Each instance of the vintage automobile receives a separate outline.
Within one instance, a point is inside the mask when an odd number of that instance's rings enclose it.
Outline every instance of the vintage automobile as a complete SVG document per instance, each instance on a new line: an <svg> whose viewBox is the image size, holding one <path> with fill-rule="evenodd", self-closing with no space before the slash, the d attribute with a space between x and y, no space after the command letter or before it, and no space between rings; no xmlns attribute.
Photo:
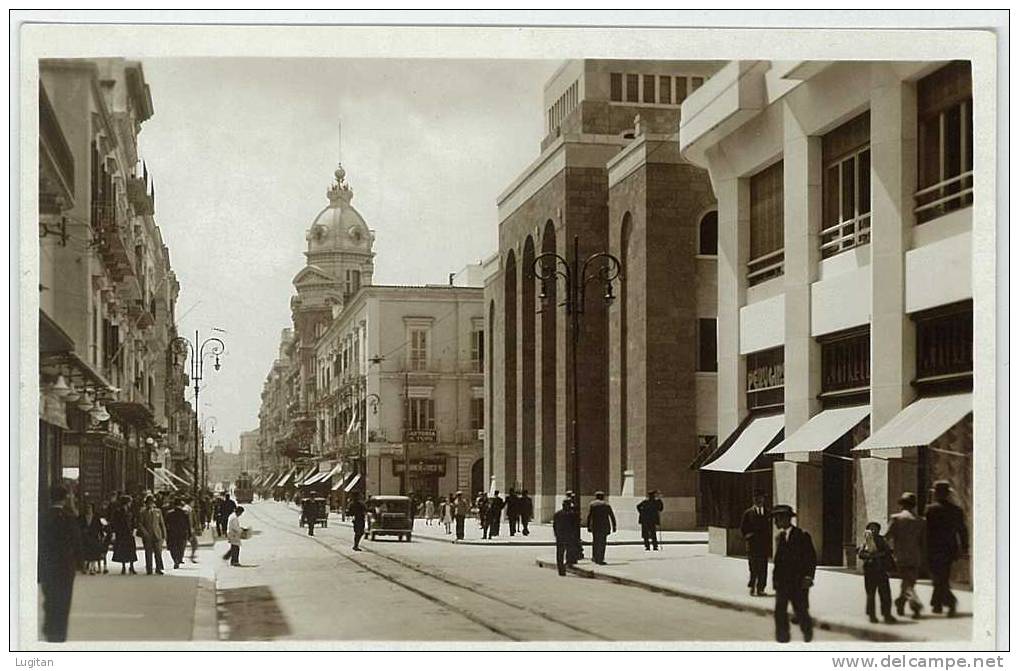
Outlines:
<svg viewBox="0 0 1019 671"><path fill-rule="evenodd" d="M397 536L400 541L411 541L414 522L413 500L405 496L371 496L367 503L369 514L369 527L367 531L370 540L375 540L377 536L386 535Z"/></svg>
<svg viewBox="0 0 1019 671"><path fill-rule="evenodd" d="M310 518L309 522L317 526L328 527L328 520L329 510L326 499L321 497L307 497L301 501L302 509L299 522L301 527L304 527L306 523L306 518Z"/></svg>

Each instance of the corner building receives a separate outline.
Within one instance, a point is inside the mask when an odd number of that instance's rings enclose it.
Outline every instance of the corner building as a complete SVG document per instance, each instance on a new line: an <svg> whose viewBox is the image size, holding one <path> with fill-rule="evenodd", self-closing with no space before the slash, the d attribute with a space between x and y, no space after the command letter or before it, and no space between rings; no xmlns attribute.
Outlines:
<svg viewBox="0 0 1019 671"><path fill-rule="evenodd" d="M634 506L647 490L658 488L665 498L665 527L682 528L696 524L697 478L689 467L698 454L698 435L714 440L714 201L706 173L684 160L674 139L682 101L721 65L707 62L579 60L566 62L544 87L546 132L538 159L498 198L499 254L486 267L485 299L489 349L486 372L488 430L485 435L485 475L490 490L527 489L534 497L536 518L549 521L562 494L573 488L572 419L576 417L582 496L586 499L602 489L614 503L622 525L636 524ZM577 348L577 408L570 396L571 317L564 308L564 284L545 283L545 301L533 273L535 257L553 251L572 263L575 238L581 260L597 252L610 252L623 263L616 301L606 305L603 284L595 280L587 288ZM699 255L703 224L706 255Z"/></svg>
<svg viewBox="0 0 1019 671"><path fill-rule="evenodd" d="M680 138L685 157L709 170L719 203L718 308L719 337L718 426L723 442L701 467L711 501L711 540L714 551L736 551L738 512L748 504L751 486L773 488L773 501L795 506L799 525L812 533L823 565L853 564L852 548L869 520L885 523L902 491L914 491L925 506L933 480L949 478L972 525L973 295L972 290L973 110L968 62L905 62L867 63L731 61L684 102Z"/></svg>

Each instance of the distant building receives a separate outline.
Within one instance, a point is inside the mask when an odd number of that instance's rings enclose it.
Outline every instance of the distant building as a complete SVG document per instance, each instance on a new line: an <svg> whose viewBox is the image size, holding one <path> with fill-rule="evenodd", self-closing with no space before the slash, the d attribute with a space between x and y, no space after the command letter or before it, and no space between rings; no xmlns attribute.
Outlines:
<svg viewBox="0 0 1019 671"><path fill-rule="evenodd" d="M259 429L241 432L239 439L241 463L241 470L250 474L259 472L261 469L262 457L259 445Z"/></svg>
<svg viewBox="0 0 1019 671"><path fill-rule="evenodd" d="M205 455L206 463L207 485L214 489L220 486L225 490L229 490L230 485L236 480L242 471L242 461L240 453L227 452L222 445L215 445L212 450Z"/></svg>

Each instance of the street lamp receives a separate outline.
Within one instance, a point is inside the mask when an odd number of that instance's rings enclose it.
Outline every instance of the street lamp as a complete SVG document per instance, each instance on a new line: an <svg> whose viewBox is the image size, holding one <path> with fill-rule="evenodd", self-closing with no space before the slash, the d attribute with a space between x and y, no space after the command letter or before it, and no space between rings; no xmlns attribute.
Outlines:
<svg viewBox="0 0 1019 671"><path fill-rule="evenodd" d="M622 264L618 258L606 252L593 253L581 263L579 253L579 236L574 236L572 260L568 260L555 252L546 252L536 257L533 262L532 275L541 282L540 298L544 307L548 298L546 287L548 282L557 282L560 277L564 280L565 299L562 304L570 318L572 344L570 356L572 409L571 423L571 451L573 462L573 484L578 510L581 502L581 472L579 454L578 421L578 409L577 354L580 337L580 318L585 308L585 289L590 282L599 281L604 285L603 299L607 305L614 300L613 283L620 275ZM588 274L588 269L593 266L594 273Z"/></svg>
<svg viewBox="0 0 1019 671"><path fill-rule="evenodd" d="M204 374L204 364L206 356L214 356L214 369L218 371L220 367L220 356L225 352L225 345L222 340L217 337L211 337L201 340L197 329L193 341L181 336L174 338L170 345L175 356L174 365L184 365L177 357L190 358L189 374L194 388L194 410L195 414L194 429L194 498L197 503L200 494L199 481L199 442L200 438L199 411L199 402L200 384Z"/></svg>

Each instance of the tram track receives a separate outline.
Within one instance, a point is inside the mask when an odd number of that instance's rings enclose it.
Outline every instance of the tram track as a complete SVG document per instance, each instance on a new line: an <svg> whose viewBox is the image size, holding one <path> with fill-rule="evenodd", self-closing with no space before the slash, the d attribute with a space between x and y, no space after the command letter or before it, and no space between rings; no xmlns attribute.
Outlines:
<svg viewBox="0 0 1019 671"><path fill-rule="evenodd" d="M362 548L363 554L341 549L321 536L310 536L289 526L252 506L248 510L252 516L264 524L284 533L312 541L331 554L341 557L355 566L475 623L503 639L514 642L541 640L571 640L582 639L608 641L612 639L590 630L570 623L534 607L486 592L486 586L450 576L444 572L370 548Z"/></svg>

